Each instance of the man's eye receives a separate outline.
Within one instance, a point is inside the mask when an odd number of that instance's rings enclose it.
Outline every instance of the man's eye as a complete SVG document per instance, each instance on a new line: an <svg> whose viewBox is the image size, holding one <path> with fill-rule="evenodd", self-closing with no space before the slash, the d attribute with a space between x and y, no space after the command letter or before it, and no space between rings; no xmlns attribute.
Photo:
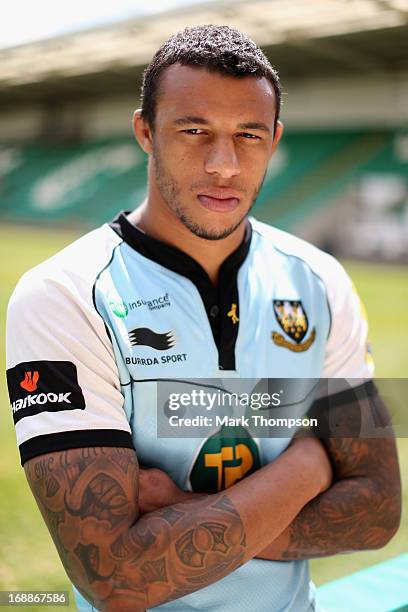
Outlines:
<svg viewBox="0 0 408 612"><path fill-rule="evenodd" d="M259 140L260 138L260 137L254 134L243 132L245 133L241 133L238 135L242 136L247 139Z"/></svg>
<svg viewBox="0 0 408 612"><path fill-rule="evenodd" d="M195 135L198 135L205 134L205 131L201 129L197 128L191 128L189 129L183 130L183 133Z"/></svg>

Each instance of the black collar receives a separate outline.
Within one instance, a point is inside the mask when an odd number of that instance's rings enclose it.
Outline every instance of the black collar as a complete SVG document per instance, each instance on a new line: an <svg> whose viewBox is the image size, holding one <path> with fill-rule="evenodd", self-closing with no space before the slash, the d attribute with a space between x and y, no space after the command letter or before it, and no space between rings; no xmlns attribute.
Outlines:
<svg viewBox="0 0 408 612"><path fill-rule="evenodd" d="M181 250L165 243L143 232L128 220L129 211L122 211L111 221L110 226L127 244L149 259L175 272L188 278L197 285L212 284L206 272L198 262ZM230 254L221 265L219 275L219 284L225 281L227 277L235 276L248 254L250 247L252 235L252 228L251 223L247 221L243 240L237 249Z"/></svg>

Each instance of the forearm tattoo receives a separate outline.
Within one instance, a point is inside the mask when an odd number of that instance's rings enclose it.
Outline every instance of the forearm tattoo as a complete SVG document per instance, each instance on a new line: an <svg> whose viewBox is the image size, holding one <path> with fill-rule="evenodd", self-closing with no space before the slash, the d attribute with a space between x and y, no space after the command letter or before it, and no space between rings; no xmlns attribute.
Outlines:
<svg viewBox="0 0 408 612"><path fill-rule="evenodd" d="M224 577L243 563L246 543L243 525L238 513L226 493L204 497L166 507L139 518L137 502L138 488L138 465L135 453L131 449L96 447L75 449L41 456L27 462L25 468L30 485L68 575L83 595L99 610L144 610L148 607L183 596Z"/></svg>
<svg viewBox="0 0 408 612"><path fill-rule="evenodd" d="M374 549L385 545L398 528L401 511L400 480L395 440L389 436L368 439L332 437L323 440L332 463L334 475L334 483L331 488L307 504L288 528L289 544L282 554L281 559L302 559L325 556L347 551ZM349 431L354 421L366 418L371 408L368 402L364 407L358 405L340 406L330 414L331 421L337 424L339 435L344 431ZM389 423L389 417L385 406L379 397L376 397L376 411L380 413L384 423Z"/></svg>

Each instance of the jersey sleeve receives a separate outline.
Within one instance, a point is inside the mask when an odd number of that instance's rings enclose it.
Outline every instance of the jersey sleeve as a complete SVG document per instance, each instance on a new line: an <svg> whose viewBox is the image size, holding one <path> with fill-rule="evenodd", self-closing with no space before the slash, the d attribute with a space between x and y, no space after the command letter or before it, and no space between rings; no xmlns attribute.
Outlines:
<svg viewBox="0 0 408 612"><path fill-rule="evenodd" d="M89 446L116 446L133 448L131 433L124 409L124 400L121 390L119 376L112 347L103 321L92 304L92 287L77 287L71 279L45 276L31 271L20 280L9 302L6 333L7 381L13 417L22 463L35 456L52 451Z"/></svg>
<svg viewBox="0 0 408 612"><path fill-rule="evenodd" d="M364 306L351 280L339 262L333 260L334 264L327 286L327 295L331 318L331 325L327 343L322 378L371 379L374 374L374 365L368 340L368 322Z"/></svg>

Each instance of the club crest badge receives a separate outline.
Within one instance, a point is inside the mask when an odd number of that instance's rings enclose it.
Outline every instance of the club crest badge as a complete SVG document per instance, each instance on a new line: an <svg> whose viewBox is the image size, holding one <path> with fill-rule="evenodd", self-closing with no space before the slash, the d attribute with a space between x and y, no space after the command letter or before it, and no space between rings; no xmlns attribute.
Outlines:
<svg viewBox="0 0 408 612"><path fill-rule="evenodd" d="M285 336L276 331L272 331L272 340L277 345L288 349L294 352L303 352L309 349L315 340L316 334L315 327L311 330L308 338L304 342L309 330L309 325L306 312L300 300L273 300L273 306L276 319L283 331L293 342L289 341Z"/></svg>

